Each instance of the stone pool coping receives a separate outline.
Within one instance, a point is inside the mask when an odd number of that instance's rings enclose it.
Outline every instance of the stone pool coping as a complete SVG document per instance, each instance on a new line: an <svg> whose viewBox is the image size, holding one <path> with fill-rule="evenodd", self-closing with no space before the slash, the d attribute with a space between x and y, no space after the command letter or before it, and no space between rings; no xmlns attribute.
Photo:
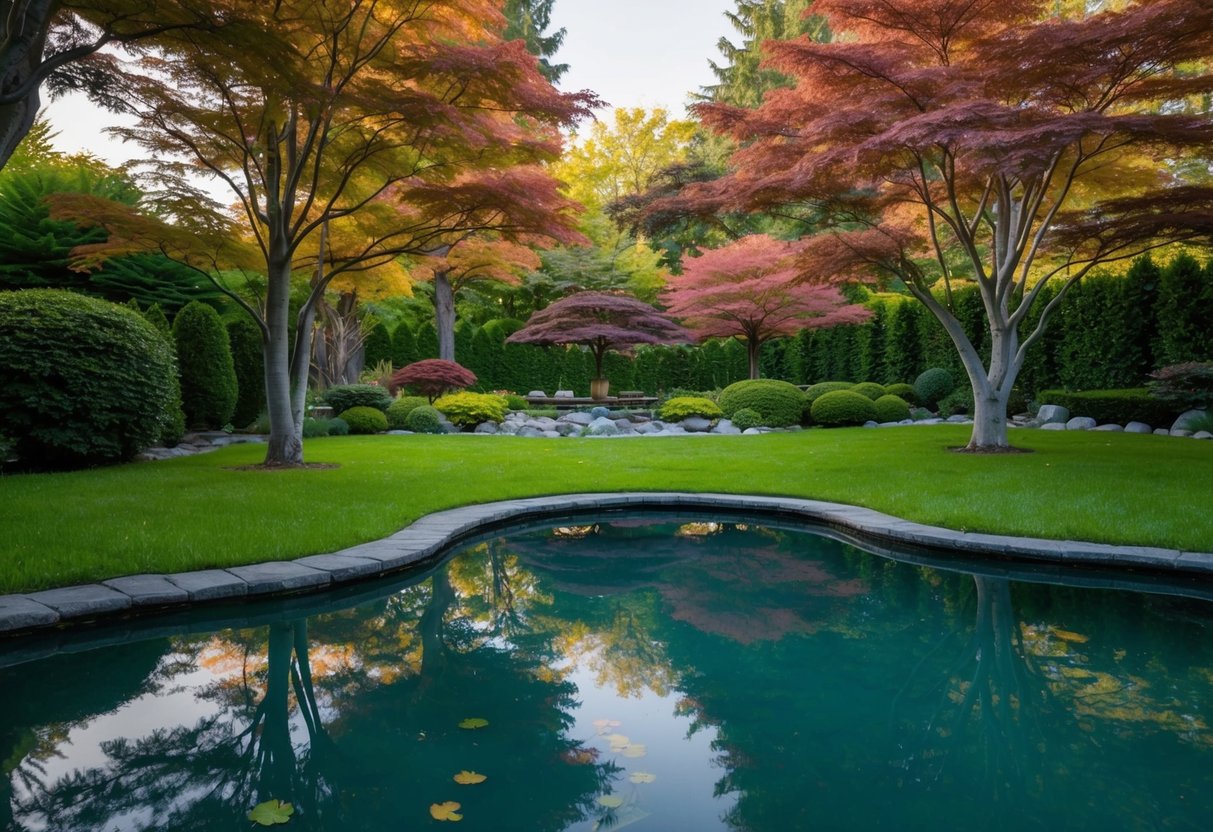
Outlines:
<svg viewBox="0 0 1213 832"><path fill-rule="evenodd" d="M1213 575L1213 553L966 532L915 523L866 508L799 498L680 492L626 492L622 493L556 495L465 506L429 514L389 537L329 553L289 560L165 575L153 574L120 577L102 582L22 594L0 595L0 636L16 636L65 626L217 602L297 594L389 575L430 560L465 538L520 522L587 512L654 509L742 511L789 519L852 533L874 541L889 542L966 555L981 554L1014 561L1111 568L1200 576Z"/></svg>

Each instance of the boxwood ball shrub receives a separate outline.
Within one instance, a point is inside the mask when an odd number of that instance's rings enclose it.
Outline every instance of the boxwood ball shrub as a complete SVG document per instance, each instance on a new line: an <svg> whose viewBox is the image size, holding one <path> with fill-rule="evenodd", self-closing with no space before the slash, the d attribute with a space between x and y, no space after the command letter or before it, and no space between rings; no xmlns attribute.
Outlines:
<svg viewBox="0 0 1213 832"><path fill-rule="evenodd" d="M435 434L444 432L439 412L433 407L428 404L415 408L409 413L406 419L406 429L418 433L428 433Z"/></svg>
<svg viewBox="0 0 1213 832"><path fill-rule="evenodd" d="M406 396L394 400L388 408L386 412L389 427L394 430L407 430L406 423L407 417L412 410L421 406L428 406L429 401L426 397L418 396Z"/></svg>
<svg viewBox="0 0 1213 832"><path fill-rule="evenodd" d="M349 424L338 416L328 420L328 435L333 436L347 436L351 432Z"/></svg>
<svg viewBox="0 0 1213 832"><path fill-rule="evenodd" d="M873 382L864 382L852 386L851 390L865 396L873 401L885 395L887 391L884 386Z"/></svg>
<svg viewBox="0 0 1213 832"><path fill-rule="evenodd" d="M841 390L850 390L854 385L849 382L827 381L812 385L805 391L804 396L807 401L810 405L818 398L826 393Z"/></svg>
<svg viewBox="0 0 1213 832"><path fill-rule="evenodd" d="M662 405L659 411L659 418L665 421L680 421L687 418L696 417L711 419L719 419L723 414L721 408L714 402L707 398L683 396L670 399Z"/></svg>
<svg viewBox="0 0 1213 832"><path fill-rule="evenodd" d="M909 404L903 399L895 395L887 394L873 401L876 414L876 422L899 422L910 418L910 411Z"/></svg>
<svg viewBox="0 0 1213 832"><path fill-rule="evenodd" d="M155 442L164 429L175 401L175 366L172 349L162 335L138 313L112 303L59 290L25 290L0 293L0 432L6 436L20 468L67 468L123 461Z"/></svg>
<svg viewBox="0 0 1213 832"><path fill-rule="evenodd" d="M219 429L230 423L235 411L238 395L238 383L227 331L216 311L208 305L194 300L181 309L174 320L173 328L181 385L182 404L187 426L196 429Z"/></svg>
<svg viewBox="0 0 1213 832"><path fill-rule="evenodd" d="M385 388L376 385L364 384L352 384L348 385L338 385L328 388L322 395L322 400L333 409L335 413L341 413L355 407L371 407L385 412L392 403L393 398Z"/></svg>
<svg viewBox="0 0 1213 832"><path fill-rule="evenodd" d="M767 427L783 427L800 424L802 418L804 397L799 388L790 383L776 380L746 380L728 386L720 394L718 403L724 416L731 418L734 413L743 408L749 408L759 413Z"/></svg>
<svg viewBox="0 0 1213 832"><path fill-rule="evenodd" d="M843 426L860 425L876 419L875 402L863 395L850 390L831 392L821 396L812 404L811 413L814 423L825 426Z"/></svg>
<svg viewBox="0 0 1213 832"><path fill-rule="evenodd" d="M387 418L384 412L378 408L363 406L357 406L341 412L339 418L347 423L351 434L372 434L387 430L388 426Z"/></svg>
<svg viewBox="0 0 1213 832"><path fill-rule="evenodd" d="M496 395L467 392L461 392L443 396L434 402L433 407L448 418L453 424L465 427L478 425L484 422L502 422L510 410L504 398Z"/></svg>
<svg viewBox="0 0 1213 832"><path fill-rule="evenodd" d="M919 402L914 386L906 383L896 383L884 386L886 394L897 396L906 402L911 405L917 405Z"/></svg>
<svg viewBox="0 0 1213 832"><path fill-rule="evenodd" d="M919 404L926 407L933 408L944 398L956 389L956 383L952 375L947 369L939 368L932 368L925 371L915 380L914 387Z"/></svg>
<svg viewBox="0 0 1213 832"><path fill-rule="evenodd" d="M763 423L762 416L756 411L749 408L741 408L734 413L731 421L736 428L743 431L752 428L767 426Z"/></svg>

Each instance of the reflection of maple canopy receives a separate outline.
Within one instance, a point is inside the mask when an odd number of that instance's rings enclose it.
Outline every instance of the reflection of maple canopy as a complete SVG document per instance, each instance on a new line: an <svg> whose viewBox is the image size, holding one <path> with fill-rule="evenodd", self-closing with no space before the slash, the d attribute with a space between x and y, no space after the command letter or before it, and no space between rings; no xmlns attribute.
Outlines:
<svg viewBox="0 0 1213 832"><path fill-rule="evenodd" d="M624 295L595 292L581 292L560 300L533 314L524 327L508 337L507 343L533 344L542 346L579 344L589 346L595 358L597 378L602 378L602 357L608 350L625 351L637 345L684 343L690 340L690 333L648 304Z"/></svg>
<svg viewBox="0 0 1213 832"><path fill-rule="evenodd" d="M476 383L477 378L474 373L455 362L441 359L426 359L411 364L397 371L390 379L389 390L394 394L400 387L410 386L432 399L448 390L466 388Z"/></svg>

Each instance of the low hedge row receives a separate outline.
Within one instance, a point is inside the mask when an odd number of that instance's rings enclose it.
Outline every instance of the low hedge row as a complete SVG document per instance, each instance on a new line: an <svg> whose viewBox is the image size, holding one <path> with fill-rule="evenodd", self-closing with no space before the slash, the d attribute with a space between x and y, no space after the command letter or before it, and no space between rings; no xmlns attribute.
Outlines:
<svg viewBox="0 0 1213 832"><path fill-rule="evenodd" d="M1100 424L1109 423L1125 424L1132 421L1144 422L1154 427L1170 427L1181 411L1176 405L1163 402L1151 397L1148 388L1131 388L1127 389L1074 392L1059 390L1045 390L1038 395L1038 403L1042 405L1057 405L1067 408L1072 416L1083 416L1093 418Z"/></svg>

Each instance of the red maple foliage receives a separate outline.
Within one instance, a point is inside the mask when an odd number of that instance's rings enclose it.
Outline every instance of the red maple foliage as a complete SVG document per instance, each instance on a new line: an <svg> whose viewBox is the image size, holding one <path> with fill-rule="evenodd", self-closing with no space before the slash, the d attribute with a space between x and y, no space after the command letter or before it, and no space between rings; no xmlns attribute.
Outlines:
<svg viewBox="0 0 1213 832"><path fill-rule="evenodd" d="M668 314L678 319L700 339L737 337L747 344L750 378L759 378L759 357L762 344L773 338L793 334L803 328L828 326L865 321L871 313L861 304L849 304L836 287L808 282L794 260L803 246L773 239L764 235L752 235L684 262L684 272L669 279L663 298Z"/></svg>
<svg viewBox="0 0 1213 832"><path fill-rule="evenodd" d="M608 351L626 351L637 345L683 343L691 340L691 334L650 305L626 295L586 291L568 296L533 314L523 328L509 336L506 342L542 345L585 345L591 350L595 361L595 379L603 378L603 358Z"/></svg>
<svg viewBox="0 0 1213 832"><path fill-rule="evenodd" d="M431 402L448 391L466 388L476 383L477 377L473 372L455 362L441 359L426 359L408 365L395 372L389 380L389 390L393 395L402 387L408 386L429 398Z"/></svg>
<svg viewBox="0 0 1213 832"><path fill-rule="evenodd" d="M812 7L840 37L828 44L801 39L763 44L769 67L793 79L793 86L772 91L755 110L708 103L695 109L706 125L739 141L729 176L691 185L649 207L651 215L761 211L800 212L816 228L801 254L801 265L814 281L897 279L936 316L955 344L974 392L975 418L971 449L1004 448L1008 444L1006 404L1028 349L1042 337L1069 287L1101 263L1133 257L1157 245L1213 233L1213 189L1184 181L1183 163L1200 162L1213 142L1213 119L1183 104L1213 92L1213 5L1206 0L1153 0L1068 19L1048 0L817 0ZM987 316L988 363L953 311L951 289L954 278L976 282ZM1061 290L1039 315L1030 314L1044 286L1060 282Z"/></svg>

